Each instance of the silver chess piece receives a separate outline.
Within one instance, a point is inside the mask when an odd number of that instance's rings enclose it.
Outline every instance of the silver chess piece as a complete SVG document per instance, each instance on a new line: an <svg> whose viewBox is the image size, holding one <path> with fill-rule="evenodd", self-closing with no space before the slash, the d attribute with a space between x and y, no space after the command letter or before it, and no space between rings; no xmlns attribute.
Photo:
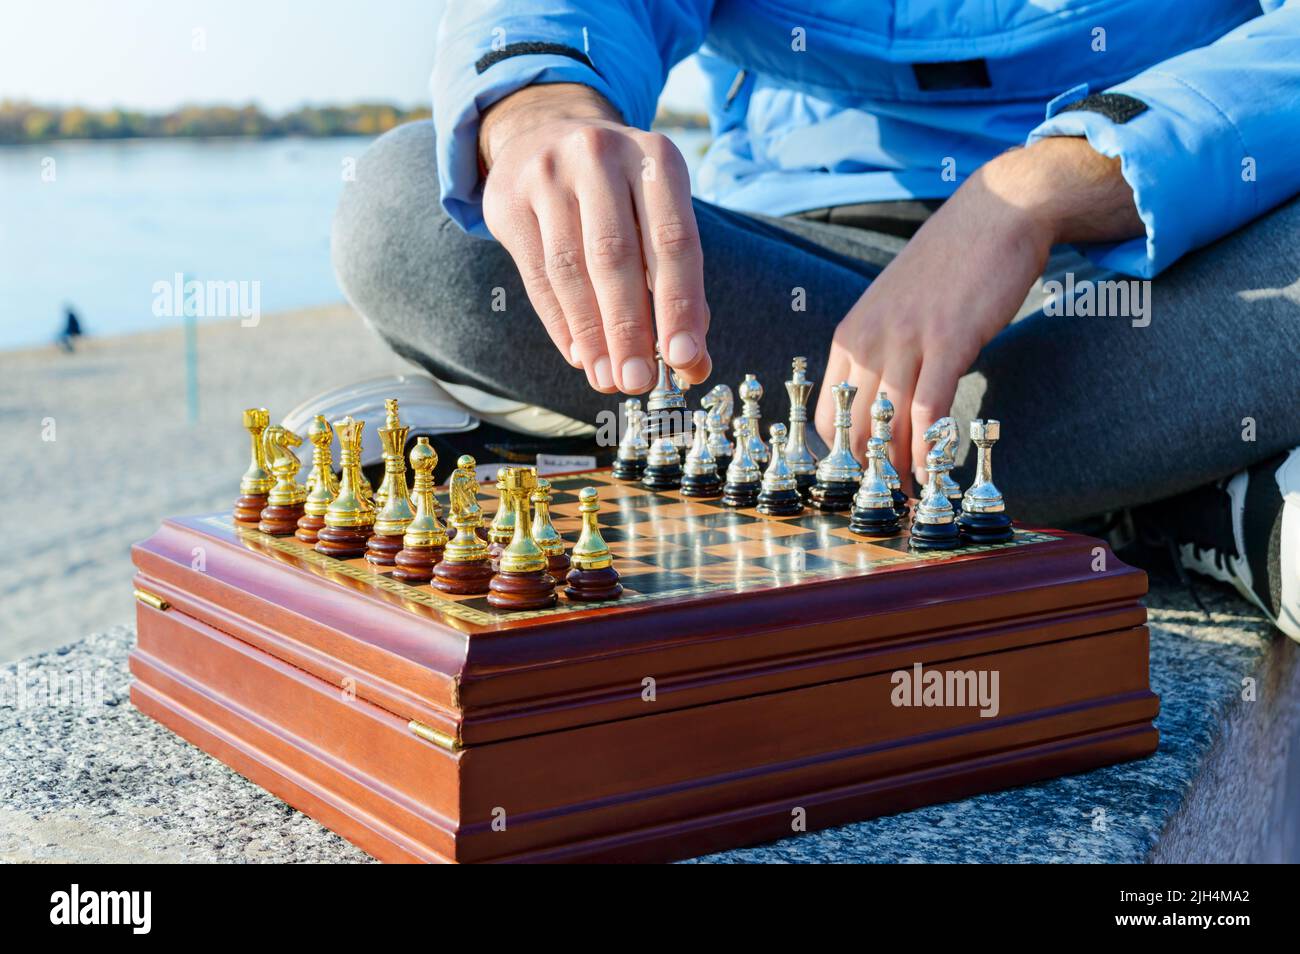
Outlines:
<svg viewBox="0 0 1300 954"><path fill-rule="evenodd" d="M790 516L800 513L804 507L796 478L790 467L786 457L787 433L786 426L778 422L771 425L771 459L761 481L761 489L757 499L757 508L760 513L773 516Z"/></svg>
<svg viewBox="0 0 1300 954"><path fill-rule="evenodd" d="M955 425L951 418L945 417L932 424L924 434L924 439L932 445L926 456L926 469L928 478L913 516L910 544L915 549L949 549L957 547L959 536L955 510L944 488L944 479L953 467L952 445L955 441Z"/></svg>
<svg viewBox="0 0 1300 954"><path fill-rule="evenodd" d="M646 436L646 415L641 409L640 399L630 398L623 403L624 411L624 430L619 443L612 475L619 479L632 480L639 479L644 472L649 446Z"/></svg>
<svg viewBox="0 0 1300 954"><path fill-rule="evenodd" d="M942 472L939 479L941 491L949 500L955 512L959 513L962 505L962 492L958 483L951 477L950 472L955 463L955 459L959 438L958 426L952 417L944 417L935 422L934 427L942 427L944 434L938 444L943 448L948 464L948 469Z"/></svg>
<svg viewBox="0 0 1300 954"><path fill-rule="evenodd" d="M753 374L747 374L737 390L742 403L742 416L747 420L751 455L760 466L766 464L770 457L769 449L761 438L761 412L759 404L763 396L764 390L761 384Z"/></svg>
<svg viewBox="0 0 1300 954"><path fill-rule="evenodd" d="M685 460L681 485L681 493L687 497L717 497L721 488L721 479L717 467L717 461L712 452L709 441L709 435L706 427L707 415L703 410L696 410L693 416L693 442Z"/></svg>
<svg viewBox="0 0 1300 954"><path fill-rule="evenodd" d="M645 471L642 480L642 485L651 490L667 490L679 487L683 474L678 450L672 437L663 436L654 440L647 455Z"/></svg>
<svg viewBox="0 0 1300 954"><path fill-rule="evenodd" d="M871 407L872 427L872 436L883 442L883 460L881 468L881 475L891 492L895 509L901 517L907 510L907 499L901 488L900 476L890 460L889 452L892 439L892 421L896 412L885 391L881 390Z"/></svg>
<svg viewBox="0 0 1300 954"><path fill-rule="evenodd" d="M850 509L863 470L850 448L851 410L858 388L847 382L841 382L831 388L836 405L835 433L831 449L827 456L820 461L816 469L816 482L810 492L812 505L822 510L834 512Z"/></svg>
<svg viewBox="0 0 1300 954"><path fill-rule="evenodd" d="M734 400L731 388L725 384L718 384L711 389L701 401L701 405L708 413L706 425L710 450L717 461L730 460L734 452L734 446L728 437L727 432L732 420Z"/></svg>
<svg viewBox="0 0 1300 954"><path fill-rule="evenodd" d="M976 419L970 422L971 441L977 446L976 478L963 497L959 523L961 530L971 542L983 544L1004 542L1011 539L1013 534L1010 517L1006 514L1004 498L992 480L992 447L1000 438L1000 421Z"/></svg>
<svg viewBox="0 0 1300 954"><path fill-rule="evenodd" d="M786 457L790 470L795 476L801 492L807 492L816 480L817 458L807 446L806 426L808 418L808 402L813 385L806 375L807 357L794 357L792 363L792 378L784 383L790 402L789 432L786 441Z"/></svg>
<svg viewBox="0 0 1300 954"><path fill-rule="evenodd" d="M686 438L686 412L687 404L684 392L686 388L675 371L668 367L658 346L656 344L657 381L647 398L648 426L651 441L660 437L670 437L678 447L684 446Z"/></svg>
<svg viewBox="0 0 1300 954"><path fill-rule="evenodd" d="M899 515L895 508L893 495L884 476L883 466L889 463L885 455L886 445L879 437L873 437L868 440L867 453L867 463L854 501L849 528L854 532L869 536L887 536L898 532L900 528Z"/></svg>
<svg viewBox="0 0 1300 954"><path fill-rule="evenodd" d="M732 424L736 438L735 452L727 469L722 501L725 506L736 508L753 506L757 501L757 496L761 488L762 471L751 455L747 420L743 417L737 417Z"/></svg>

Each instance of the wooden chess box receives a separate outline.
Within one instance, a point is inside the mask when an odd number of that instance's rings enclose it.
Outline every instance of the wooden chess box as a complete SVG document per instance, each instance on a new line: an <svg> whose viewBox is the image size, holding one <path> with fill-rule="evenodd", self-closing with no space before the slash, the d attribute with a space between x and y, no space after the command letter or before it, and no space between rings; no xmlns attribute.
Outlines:
<svg viewBox="0 0 1300 954"><path fill-rule="evenodd" d="M227 515L172 519L134 550L139 618L132 701L143 711L380 859L394 861L664 861L793 835L799 823L815 829L1144 756L1156 750L1158 698L1149 689L1144 573L1120 563L1098 540L1052 530L1018 530L1010 543L934 554L910 552L906 537L869 541L850 533L844 514L773 518L624 483L600 472L554 478L553 522L571 544L579 529L577 490L596 485L602 497L601 525L627 589L619 601L517 613L399 582L361 560L336 561L290 539L235 528ZM898 700L919 667L955 683L996 672L997 706Z"/></svg>

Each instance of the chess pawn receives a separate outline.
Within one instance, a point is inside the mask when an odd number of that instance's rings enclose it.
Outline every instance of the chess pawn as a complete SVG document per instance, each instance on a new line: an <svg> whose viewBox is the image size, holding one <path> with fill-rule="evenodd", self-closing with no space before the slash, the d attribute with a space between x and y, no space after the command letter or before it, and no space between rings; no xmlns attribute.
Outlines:
<svg viewBox="0 0 1300 954"><path fill-rule="evenodd" d="M621 480L639 480L644 473L649 446L646 437L646 415L641 409L641 402L635 398L629 398L624 403L624 432L619 443L617 455L612 471L613 476Z"/></svg>
<svg viewBox="0 0 1300 954"><path fill-rule="evenodd" d="M305 484L307 495L303 515L298 521L294 536L302 543L315 546L319 530L324 526L324 514L339 491L339 483L334 473L331 450L333 431L326 419L318 414L308 428L307 435L313 446L313 465Z"/></svg>
<svg viewBox="0 0 1300 954"><path fill-rule="evenodd" d="M1000 422L996 420L977 420L970 423L970 438L977 448L976 479L964 496L958 522L960 530L967 542L974 544L990 544L1008 542L1013 536L1012 521L1006 512L1002 495L992 481L991 458L993 446L1000 438Z"/></svg>
<svg viewBox="0 0 1300 954"><path fill-rule="evenodd" d="M952 549L959 545L959 533L955 514L948 496L944 493L941 476L951 470L954 461L948 455L948 444L952 437L949 427L950 418L942 418L925 431L924 440L933 443L926 457L927 481L913 515L909 545L918 550Z"/></svg>
<svg viewBox="0 0 1300 954"><path fill-rule="evenodd" d="M748 429L750 423L743 417L737 417L734 422L733 427L736 438L735 452L726 472L726 480L724 484L722 502L724 506L735 509L755 506L761 489L762 472L751 454Z"/></svg>
<svg viewBox="0 0 1300 954"><path fill-rule="evenodd" d="M734 398L730 387L725 384L718 384L711 389L701 401L701 405L708 413L706 423L708 434L708 445L719 473L724 473L734 453L734 446L726 434L731 424L734 406Z"/></svg>
<svg viewBox="0 0 1300 954"><path fill-rule="evenodd" d="M792 378L784 383L790 402L789 432L786 441L786 461L797 482L801 494L808 495L816 479L817 458L807 446L808 402L813 385L806 375L807 357L795 357L792 361Z"/></svg>
<svg viewBox="0 0 1300 954"><path fill-rule="evenodd" d="M659 491L676 489L680 486L683 475L678 449L671 437L665 436L656 439L650 450L641 484L648 489Z"/></svg>
<svg viewBox="0 0 1300 954"><path fill-rule="evenodd" d="M694 429L692 447L687 455L681 483L681 493L684 497L703 498L713 498L720 494L722 481L719 475L716 462L709 445L709 437L706 424L707 417L704 411L696 411L693 416Z"/></svg>
<svg viewBox="0 0 1300 954"><path fill-rule="evenodd" d="M757 508L759 512L769 516L793 516L803 511L804 506L795 476L790 469L786 457L787 431L785 425L775 422L770 429L771 443L771 459L762 479L760 492L757 498Z"/></svg>
<svg viewBox="0 0 1300 954"><path fill-rule="evenodd" d="M434 568L441 559L448 542L447 534L438 517L439 509L434 490L434 470L437 466L438 456L426 437L420 437L410 453L410 463L415 475L414 482L415 513L402 538L402 548L394 557L393 578L412 584L426 583L431 580Z"/></svg>
<svg viewBox="0 0 1300 954"><path fill-rule="evenodd" d="M572 568L566 578L565 595L571 600L581 602L595 602L617 599L623 590L618 571L612 566L612 555L599 530L598 521L599 501L595 487L586 487L579 492L579 508L583 523L579 538L572 551Z"/></svg>
<svg viewBox="0 0 1300 954"><path fill-rule="evenodd" d="M882 441L884 453L881 468L881 476L890 490L896 512L901 516L906 514L908 507L908 499L901 489L901 478L888 456L892 439L892 421L895 415L895 409L886 392L882 390L878 394L877 400L871 405L872 429L873 437Z"/></svg>
<svg viewBox="0 0 1300 954"><path fill-rule="evenodd" d="M290 448L301 446L303 440L292 432L280 426L272 425L264 432L263 440L268 466L276 481L268 495L267 502L261 513L258 528L261 532L276 536L290 536L296 529L298 520L303 515L306 496L305 488L295 478L302 464Z"/></svg>
<svg viewBox="0 0 1300 954"><path fill-rule="evenodd" d="M750 454L754 462L761 467L769 463L770 453L761 436L761 413L759 403L763 396L764 390L761 384L753 374L747 374L739 387L738 392L742 402L742 414L747 424Z"/></svg>
<svg viewBox="0 0 1300 954"><path fill-rule="evenodd" d="M849 527L852 532L865 536L878 537L891 536L900 532L900 517L896 509L892 492L884 478L883 466L887 461L884 442L879 437L872 437L868 442L866 467L854 501Z"/></svg>
<svg viewBox="0 0 1300 954"><path fill-rule="evenodd" d="M457 467L449 480L449 521L455 530L454 536L445 547L442 559L434 568L432 582L433 587L443 592L459 595L487 593L493 574L488 546L478 533L482 520L482 512L477 500L479 484L476 475L476 462L472 456L464 455L457 460Z"/></svg>
<svg viewBox="0 0 1300 954"><path fill-rule="evenodd" d="M812 506L827 513L847 510L851 507L862 473L862 468L850 449L851 407L858 388L846 381L832 387L832 393L836 404L835 433L831 450L817 466L815 483L809 494Z"/></svg>
<svg viewBox="0 0 1300 954"><path fill-rule="evenodd" d="M361 482L360 447L364 421L357 421L348 416L333 424L340 443L342 475L339 492L326 510L323 527L318 531L315 548L318 552L341 559L350 559L363 556L375 521L375 510L361 494L360 488Z"/></svg>
<svg viewBox="0 0 1300 954"><path fill-rule="evenodd" d="M261 513L267 503L267 497L275 482L268 469L263 440L263 435L269 425L269 411L264 408L251 408L243 411L243 425L249 433L251 440L250 463L240 481L240 494L234 505L233 518L236 524L255 528L261 518Z"/></svg>
<svg viewBox="0 0 1300 954"><path fill-rule="evenodd" d="M534 468L511 467L503 469L500 482L503 496L514 512L514 535L501 554L498 569L489 586L488 600L490 604L501 609L524 610L547 608L556 604L555 581L547 571L547 555L533 537L530 516L530 498L538 483Z"/></svg>
<svg viewBox="0 0 1300 954"><path fill-rule="evenodd" d="M565 542L553 525L550 513L551 487L549 481L538 477L536 489L531 494L534 513L532 533L534 540L547 556L547 571L556 582L557 586L563 581L571 566L570 558L565 551Z"/></svg>
<svg viewBox="0 0 1300 954"><path fill-rule="evenodd" d="M398 422L395 399L388 403L388 421L378 432L382 443L386 474L381 485L383 504L376 515L373 535L368 539L366 557L370 563L381 566L392 566L397 553L403 548L403 536L415 515L407 488L404 452L405 444L410 428Z"/></svg>
<svg viewBox="0 0 1300 954"><path fill-rule="evenodd" d="M496 512L487 533L488 550L494 571L496 570L502 553L512 540L515 532L515 514L506 493L502 475L506 468L502 468L497 481L498 500Z"/></svg>

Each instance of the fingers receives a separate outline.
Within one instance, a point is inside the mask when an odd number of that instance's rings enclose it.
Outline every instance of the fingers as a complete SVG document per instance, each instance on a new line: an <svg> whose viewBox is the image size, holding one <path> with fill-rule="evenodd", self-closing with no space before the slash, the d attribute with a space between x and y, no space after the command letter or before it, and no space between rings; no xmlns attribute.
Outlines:
<svg viewBox="0 0 1300 954"><path fill-rule="evenodd" d="M958 380L964 370L943 353L927 354L921 366L910 411L910 444L899 439L898 429L895 430L896 444L905 455L897 466L901 474L909 459L913 473L923 474L928 446L924 439L925 430L935 421L950 414ZM900 417L905 413L900 407Z"/></svg>
<svg viewBox="0 0 1300 954"><path fill-rule="evenodd" d="M689 174L679 152L666 137L651 133L641 140L643 155L638 173L631 182L640 229L641 243L653 293L658 338L666 361L690 384L704 382L712 368L706 344L710 315L704 292L703 255L690 194Z"/></svg>
<svg viewBox="0 0 1300 954"><path fill-rule="evenodd" d="M552 290L546 275L545 256L537 220L530 207L514 210L510 217L515 224L513 230L499 229L493 231L516 263L528 298L556 347L569 363L577 369L583 366L577 358L563 309Z"/></svg>

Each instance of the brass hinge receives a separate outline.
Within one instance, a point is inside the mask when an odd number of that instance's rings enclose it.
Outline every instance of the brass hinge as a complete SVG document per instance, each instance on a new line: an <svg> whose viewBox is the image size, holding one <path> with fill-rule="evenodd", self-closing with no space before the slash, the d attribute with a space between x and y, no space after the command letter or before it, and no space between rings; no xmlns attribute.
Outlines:
<svg viewBox="0 0 1300 954"><path fill-rule="evenodd" d="M460 740L437 730L417 720L409 720L408 729L418 737L432 743L445 750L452 752L459 751L462 747Z"/></svg>
<svg viewBox="0 0 1300 954"><path fill-rule="evenodd" d="M161 611L168 611L171 607L171 603L160 597L137 588L134 588L134 596L138 601Z"/></svg>

